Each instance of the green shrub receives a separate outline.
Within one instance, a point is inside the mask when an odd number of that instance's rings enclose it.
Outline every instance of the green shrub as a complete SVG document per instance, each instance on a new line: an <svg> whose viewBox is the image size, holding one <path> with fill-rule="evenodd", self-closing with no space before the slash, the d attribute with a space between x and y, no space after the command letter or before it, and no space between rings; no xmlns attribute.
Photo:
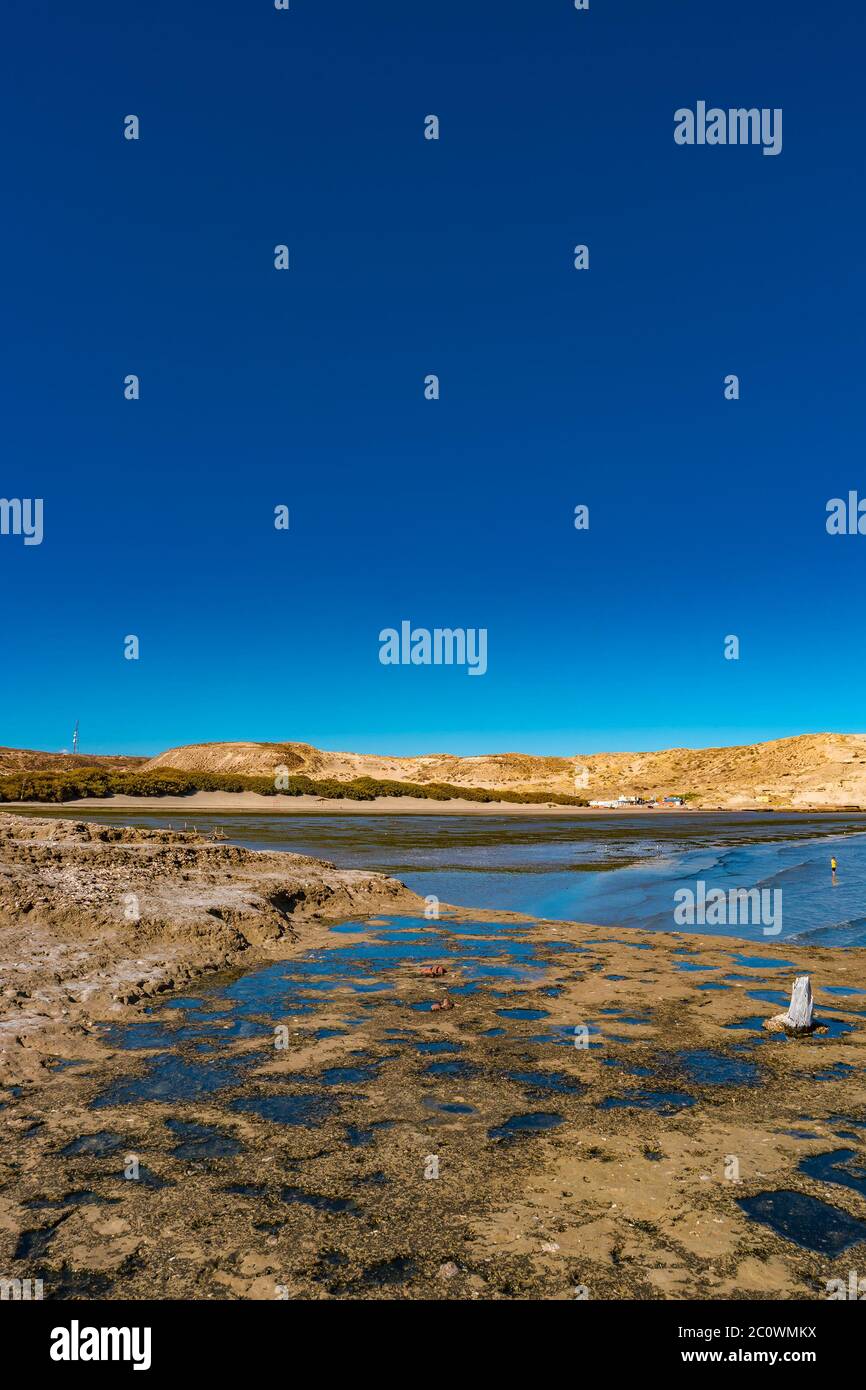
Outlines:
<svg viewBox="0 0 866 1390"><path fill-rule="evenodd" d="M264 795L278 795L273 778L227 773L187 772L168 767L146 771L118 772L85 769L55 773L41 772L0 776L0 802L56 802L121 795L141 797L188 796L198 791L237 792L251 791ZM280 792L290 796L313 795L328 799L371 801L381 796L412 797L441 801L461 799L479 803L501 801L517 804L551 803L578 807L587 805L584 799L559 793L502 791L437 783L418 784L361 777L345 782L329 779L315 780L303 774L287 776L287 787Z"/></svg>

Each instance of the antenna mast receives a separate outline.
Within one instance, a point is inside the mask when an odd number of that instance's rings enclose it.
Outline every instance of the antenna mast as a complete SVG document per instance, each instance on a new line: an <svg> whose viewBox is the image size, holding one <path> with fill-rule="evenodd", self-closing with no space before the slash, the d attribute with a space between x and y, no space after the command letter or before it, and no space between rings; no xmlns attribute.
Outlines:
<svg viewBox="0 0 866 1390"><path fill-rule="evenodd" d="M76 720L73 733L72 750L73 755L77 755L79 751L79 721Z"/></svg>

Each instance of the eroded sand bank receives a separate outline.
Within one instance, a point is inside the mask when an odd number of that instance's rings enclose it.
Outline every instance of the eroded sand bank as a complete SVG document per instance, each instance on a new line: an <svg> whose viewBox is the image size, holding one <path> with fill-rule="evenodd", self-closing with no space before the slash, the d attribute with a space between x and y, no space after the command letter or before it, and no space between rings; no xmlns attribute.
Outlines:
<svg viewBox="0 0 866 1390"><path fill-rule="evenodd" d="M414 896L380 875L347 874L296 856L261 854L166 833L1 818L0 828L0 950L5 965L31 969L2 999L7 1028L0 1102L0 1271L44 1279L46 1297L437 1298L821 1298L866 1257L864 1030L866 954L535 921L509 914L453 911L427 922ZM760 1030L801 970L810 971L827 1031L800 1041L776 1039ZM136 944L171 967L118 989ZM116 896L139 882L141 921L117 921ZM184 996L148 993L186 970ZM777 1228L749 1218L753 1201Z"/></svg>

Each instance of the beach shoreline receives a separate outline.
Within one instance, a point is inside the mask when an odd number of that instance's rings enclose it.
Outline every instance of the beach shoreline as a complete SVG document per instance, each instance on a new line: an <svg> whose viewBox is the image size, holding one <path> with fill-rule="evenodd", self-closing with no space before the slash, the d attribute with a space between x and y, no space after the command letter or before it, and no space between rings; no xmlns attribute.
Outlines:
<svg viewBox="0 0 866 1390"><path fill-rule="evenodd" d="M846 806L762 806L754 804L731 806L690 806L674 807L628 806L617 808L559 805L554 803L518 803L503 801L480 802L456 798L445 800L405 796L378 797L365 801L347 798L325 798L308 795L264 795L254 792L200 791L179 796L140 797L123 795L101 798L84 798L62 802L9 802L0 804L0 810L18 814L24 813L102 811L173 812L243 814L423 815L572 817L577 816L607 817L627 815L656 816L709 815L748 813L767 815L855 815L862 808Z"/></svg>

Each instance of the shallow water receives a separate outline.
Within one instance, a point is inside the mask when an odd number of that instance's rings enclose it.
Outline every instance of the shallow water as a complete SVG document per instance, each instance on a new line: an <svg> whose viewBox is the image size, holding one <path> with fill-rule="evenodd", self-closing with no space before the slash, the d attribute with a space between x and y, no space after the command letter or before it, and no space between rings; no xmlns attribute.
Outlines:
<svg viewBox="0 0 866 1390"><path fill-rule="evenodd" d="M481 1069L461 1056L461 1042L415 1037L411 1028L389 1028L379 1040L389 1049L382 1056L355 1049L343 1054L338 1064L271 1077L252 1075L274 1053L275 1024L285 1022L318 1040L346 1035L346 1028L308 1026L305 1014L334 1009L345 990L375 991L361 1007L374 1010L392 999L390 978L407 966L418 975L428 961L448 959L447 978L428 981L437 996L446 991L452 996L478 988L475 978L543 981L551 967L536 953L542 945L557 948L564 943L546 941L540 929L532 940L516 940L509 925L497 936L488 921L478 937L469 936L466 922L453 934L449 924L402 918L379 923L372 940L353 940L354 923L339 923L330 929L334 944L311 949L295 958L202 982L199 992L149 1005L147 1021L105 1026L104 1039L136 1068L117 1077L89 1102L93 1111L157 1102L169 1111L166 1122L180 1140L174 1156L195 1162L230 1156L237 1151L236 1141L216 1130L186 1122L171 1113L170 1107L200 1101L222 1104L228 1116L250 1114L282 1126L318 1128L340 1112L346 1103L364 1098L385 1067L406 1049L419 1057L415 1103L444 1117L475 1114L474 1106L452 1093L457 1083L478 1081ZM67 1145L64 1156L104 1156L115 1152L122 1141L109 1131L100 1131ZM504 1031L520 1036L522 1023L548 1018L546 1009L504 1008ZM374 1127L346 1124L347 1147L362 1147L372 1141ZM200 1048L250 1039L253 1047L203 1060ZM544 1040L574 1046L575 1032L566 1025L556 1025ZM404 1003L408 1015L420 1008L428 1011L435 1000L433 992L428 1000ZM311 991L309 1003L299 997ZM345 1018L350 1026L361 1018Z"/></svg>
<svg viewBox="0 0 866 1390"><path fill-rule="evenodd" d="M234 1156L240 1152L241 1144L232 1137L212 1127L192 1122L168 1119L167 1126L179 1141L172 1152L175 1158L194 1162Z"/></svg>
<svg viewBox="0 0 866 1390"><path fill-rule="evenodd" d="M800 1162L800 1171L824 1183L831 1183L847 1187L866 1198L866 1168L858 1151L849 1149L844 1149L811 1155Z"/></svg>
<svg viewBox="0 0 866 1390"><path fill-rule="evenodd" d="M511 1140L521 1136L535 1134L557 1127L564 1122L564 1117L554 1112L530 1112L514 1115L498 1126L491 1128L488 1132L490 1139Z"/></svg>
<svg viewBox="0 0 866 1390"><path fill-rule="evenodd" d="M294 851L329 859L342 866L381 870L398 877L421 895L434 894L442 901L466 906L513 910L548 918L664 930L679 929L673 919L675 890L705 881L709 888L782 889L782 931L766 935L761 925L731 923L696 927L707 934L735 935L768 946L803 933L823 945L866 945L866 821L856 814L796 815L781 813L638 813L595 816L588 814L552 818L512 816L221 814L93 811L86 818L107 823L210 830L219 825L231 841L251 848ZM839 860L838 882L830 884L829 856Z"/></svg>
<svg viewBox="0 0 866 1390"><path fill-rule="evenodd" d="M280 1194L281 1200L287 1204L300 1203L310 1206L316 1210L334 1214L344 1214L361 1215L360 1211L356 1204L351 1199L341 1198L333 1198L318 1194L307 1192L297 1187L284 1187Z"/></svg>
<svg viewBox="0 0 866 1390"><path fill-rule="evenodd" d="M120 1079L95 1098L92 1104L93 1108L105 1108L147 1101L191 1101L237 1084L240 1078L240 1061L235 1066L195 1064L174 1053L166 1053L151 1059L144 1074Z"/></svg>
<svg viewBox="0 0 866 1390"><path fill-rule="evenodd" d="M242 1097L231 1101L230 1108L235 1111L252 1113L277 1124L310 1128L321 1125L327 1117L340 1109L335 1097L320 1095L298 1095L282 1093L252 1097Z"/></svg>
<svg viewBox="0 0 866 1390"><path fill-rule="evenodd" d="M399 1125L412 1134L441 1134L447 1149L461 1130L507 1162L563 1143L561 1126L572 1123L589 1085L579 1074L581 1053L619 1041L638 1053L639 1065L608 1055L604 1089L591 1097L592 1113L606 1112L605 1124L619 1127L644 1111L650 1124L687 1123L691 1108L716 1103L757 1084L764 1068L739 1052L773 1036L732 1033L727 1053L708 1045L674 1050L651 1001L597 1002L594 1020L577 1022L571 1009L531 1007L541 990L587 977L549 924L529 924L517 940L512 926L485 921L473 937L471 924L399 918L378 920L368 939L359 937L360 923L341 922L324 933L324 944L242 974L231 972L202 980L192 993L147 1004L144 1019L104 1027L105 1039L116 1052L120 1072L90 1100L92 1122L125 1126L145 1102L151 1108L144 1154L152 1162L184 1165L168 1178L141 1167L138 1181L149 1188L217 1174L225 1192L239 1202L256 1203L254 1229L271 1238L309 1209L323 1222L363 1229L382 1216L376 1200L395 1199L399 1179L388 1158L393 1142L376 1136ZM51 1260L54 1233L106 1178L120 1179L135 1141L112 1130L97 1130L67 1144L59 1153L68 1160L55 1198L53 1182L36 1193L42 1228L21 1231L20 1260ZM823 1225L797 1193L763 1193L751 1214L791 1240L832 1242L811 1248L840 1249L860 1238L856 1223L830 1206ZM419 1016L437 997L479 987L478 975L498 1017L483 1036L503 1038L503 1045L473 1053L471 1031L454 1041L448 1015ZM866 1195L866 1174L853 1147L804 1158L800 1171L826 1186ZM408 1255L367 1265L348 1282L320 1251L322 1282L347 1293L414 1277ZM257 1120L280 1130L279 1142L292 1146L276 1170L250 1165ZM308 1160L340 1154L338 1177L315 1175ZM537 987L529 998L513 987L504 999L497 983L512 975ZM839 1141L856 1144L858 1120L839 1115ZM286 1019L298 1060L281 1056L280 1033ZM827 1080L851 1073L849 1063L833 1063L813 1075ZM651 962L638 950L625 952L640 980ZM426 962L447 959L445 977L423 976ZM408 976L431 998L421 1002L404 992ZM423 1036L422 1029L438 1018L447 1036ZM802 1055L805 1068L821 1056L810 1046ZM697 994L701 977L680 977ZM644 1157L660 1162L662 1155L645 1146ZM371 1026L360 1036L350 1030L361 1021ZM200 1056L201 1047L220 1049L214 1058Z"/></svg>
<svg viewBox="0 0 866 1390"><path fill-rule="evenodd" d="M827 1254L840 1254L854 1245L866 1240L866 1225L826 1202L792 1190L780 1190L762 1193L750 1198L738 1199L738 1204L750 1218L768 1226L777 1234L805 1248Z"/></svg>
<svg viewBox="0 0 866 1390"><path fill-rule="evenodd" d="M122 1147L124 1142L122 1136L110 1131L99 1131L77 1137L60 1150L60 1157L103 1157L115 1153Z"/></svg>
<svg viewBox="0 0 866 1390"><path fill-rule="evenodd" d="M676 1063L684 1072L688 1078L702 1085L721 1086L753 1086L758 1084L762 1076L755 1063L708 1050L694 1050L677 1054Z"/></svg>
<svg viewBox="0 0 866 1390"><path fill-rule="evenodd" d="M670 1114L682 1109L688 1108L695 1104L695 1098L687 1094L671 1090L663 1091L644 1089L636 1089L615 1097L609 1097L602 1101L599 1108L606 1110L626 1108L636 1108L653 1110L663 1114Z"/></svg>

